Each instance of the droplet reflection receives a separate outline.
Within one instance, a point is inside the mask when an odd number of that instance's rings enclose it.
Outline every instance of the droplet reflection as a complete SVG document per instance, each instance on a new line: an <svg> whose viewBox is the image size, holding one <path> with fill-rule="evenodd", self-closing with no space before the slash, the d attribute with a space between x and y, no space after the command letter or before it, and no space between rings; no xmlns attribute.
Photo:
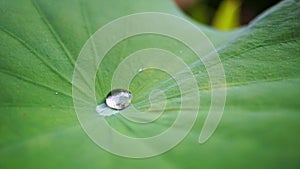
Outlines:
<svg viewBox="0 0 300 169"><path fill-rule="evenodd" d="M119 113L119 111L117 110L112 109L108 107L105 103L103 103L97 106L96 107L96 112L101 116L110 116L114 114Z"/></svg>
<svg viewBox="0 0 300 169"><path fill-rule="evenodd" d="M114 89L107 95L106 100L106 105L111 108L117 110L121 110L127 107L131 104L132 98L132 96L130 92L126 90L122 89Z"/></svg>

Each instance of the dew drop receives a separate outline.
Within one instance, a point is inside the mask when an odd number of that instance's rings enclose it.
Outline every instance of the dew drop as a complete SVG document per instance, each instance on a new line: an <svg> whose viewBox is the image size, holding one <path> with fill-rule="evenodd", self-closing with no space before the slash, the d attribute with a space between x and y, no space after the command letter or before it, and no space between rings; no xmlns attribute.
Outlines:
<svg viewBox="0 0 300 169"><path fill-rule="evenodd" d="M56 95L58 95L58 92L55 92Z"/></svg>
<svg viewBox="0 0 300 169"><path fill-rule="evenodd" d="M143 71L143 68L139 68L138 71L139 72Z"/></svg>
<svg viewBox="0 0 300 169"><path fill-rule="evenodd" d="M121 110L127 107L131 104L132 98L132 96L130 92L126 90L122 89L114 89L107 95L106 100L106 105L111 108L117 110Z"/></svg>

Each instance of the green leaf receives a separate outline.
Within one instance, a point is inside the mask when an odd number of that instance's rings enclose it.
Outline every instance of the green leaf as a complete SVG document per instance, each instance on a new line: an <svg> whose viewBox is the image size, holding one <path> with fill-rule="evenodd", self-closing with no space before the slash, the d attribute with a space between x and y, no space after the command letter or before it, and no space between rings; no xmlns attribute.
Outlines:
<svg viewBox="0 0 300 169"><path fill-rule="evenodd" d="M80 1L66 0L58 1L0 0L0 35L1 39L0 48L0 107L0 168L120 168L191 168L299 168L300 124L299 108L300 92L299 88L300 80L300 44L300 2L296 0L286 0L273 7L261 15L246 27L227 33L219 32L203 25L196 24L206 34L217 48L225 70L228 88L226 105L222 120L213 136L204 144L199 144L198 139L210 102L210 94L209 81L205 68L191 51L181 43L173 39L155 35L136 36L121 42L112 49L99 66L96 83L97 99L100 103L109 91L113 71L122 58L133 52L146 47L155 47L165 49L177 54L183 52L182 59L192 67L201 90L200 114L192 130L182 142L168 152L152 158L140 159L123 158L106 152L91 141L81 128L75 113L72 100L72 78L75 62L83 45L96 30L113 20L126 15L141 12L162 12L172 14L190 20L179 11L171 1L151 0L130 1L114 0L98 0ZM168 127L176 116L179 104L176 100L180 91L175 87L166 92L169 108L166 113L171 114L170 118L160 119L141 130L138 124L133 124L116 115L108 118L109 123L118 130L126 134L142 137L159 133ZM146 109L149 105L147 98L152 89L164 89L174 83L166 73L148 70L138 75L131 84L130 89L135 97L134 104L138 109Z"/></svg>

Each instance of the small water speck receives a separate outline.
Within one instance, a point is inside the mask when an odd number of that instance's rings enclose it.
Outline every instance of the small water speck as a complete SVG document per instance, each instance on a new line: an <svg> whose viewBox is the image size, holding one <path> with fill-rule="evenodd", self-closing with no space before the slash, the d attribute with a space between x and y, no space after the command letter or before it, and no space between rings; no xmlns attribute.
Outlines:
<svg viewBox="0 0 300 169"><path fill-rule="evenodd" d="M139 68L138 71L139 72L143 71L143 68Z"/></svg>
<svg viewBox="0 0 300 169"><path fill-rule="evenodd" d="M58 95L58 92L55 92L56 95Z"/></svg>
<svg viewBox="0 0 300 169"><path fill-rule="evenodd" d="M131 104L132 98L132 96L130 92L126 90L122 89L114 89L107 95L106 100L106 105L111 108L117 110L121 110L127 107Z"/></svg>
<svg viewBox="0 0 300 169"><path fill-rule="evenodd" d="M182 54L184 52L181 50L178 52Z"/></svg>

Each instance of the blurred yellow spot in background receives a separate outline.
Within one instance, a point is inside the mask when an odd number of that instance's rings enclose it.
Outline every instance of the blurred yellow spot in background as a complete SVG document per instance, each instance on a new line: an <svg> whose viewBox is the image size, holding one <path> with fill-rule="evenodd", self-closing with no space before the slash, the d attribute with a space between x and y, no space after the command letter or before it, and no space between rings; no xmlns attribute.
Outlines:
<svg viewBox="0 0 300 169"><path fill-rule="evenodd" d="M216 13L212 23L212 26L220 30L228 30L239 27L240 25L240 12L241 0L223 0L220 5Z"/></svg>

